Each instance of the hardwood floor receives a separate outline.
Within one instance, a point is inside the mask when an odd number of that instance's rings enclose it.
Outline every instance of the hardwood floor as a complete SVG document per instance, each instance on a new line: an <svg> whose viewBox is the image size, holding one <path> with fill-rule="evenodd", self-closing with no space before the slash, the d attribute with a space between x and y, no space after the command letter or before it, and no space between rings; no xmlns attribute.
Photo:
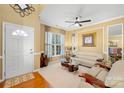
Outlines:
<svg viewBox="0 0 124 93"><path fill-rule="evenodd" d="M52 87L41 75L37 72L32 73L34 74L35 78L35 79L30 80L20 84L12 87L13 88L52 88ZM4 84L4 82L0 84L0 88L3 88Z"/></svg>

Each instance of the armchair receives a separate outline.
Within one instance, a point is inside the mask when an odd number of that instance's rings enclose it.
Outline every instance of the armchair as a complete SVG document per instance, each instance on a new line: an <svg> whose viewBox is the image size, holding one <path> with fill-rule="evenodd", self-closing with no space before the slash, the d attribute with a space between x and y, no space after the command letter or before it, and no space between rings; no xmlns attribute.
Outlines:
<svg viewBox="0 0 124 93"><path fill-rule="evenodd" d="M107 66L101 66L101 64L95 64L100 66L93 66L92 69L91 67L87 73L82 73L78 76L80 77L86 80L85 81L85 82L90 84L91 85L95 87L106 88L108 88L108 86L106 86L104 82L105 78L107 75L109 70L105 67Z"/></svg>
<svg viewBox="0 0 124 93"><path fill-rule="evenodd" d="M124 86L124 60L120 60L116 62L112 65L111 70L106 73L103 69L101 72L94 76L90 74L86 73L82 73L78 76L86 80L86 82L93 86L95 86L103 88L123 88Z"/></svg>
<svg viewBox="0 0 124 93"><path fill-rule="evenodd" d="M104 83L104 82L98 79L91 75L86 73L83 73L78 76L81 77L85 78L86 82L94 86L102 88L108 88Z"/></svg>

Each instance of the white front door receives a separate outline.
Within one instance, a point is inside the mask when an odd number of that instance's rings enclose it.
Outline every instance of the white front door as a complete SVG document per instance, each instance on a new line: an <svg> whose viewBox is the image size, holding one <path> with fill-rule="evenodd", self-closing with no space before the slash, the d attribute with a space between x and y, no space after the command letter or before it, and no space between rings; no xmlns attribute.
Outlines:
<svg viewBox="0 0 124 93"><path fill-rule="evenodd" d="M18 25L7 23L6 22L4 26L5 32L5 56L6 66L5 64L6 79L17 76L23 74L30 72L32 72L34 68L34 52L33 54L34 48L34 32L33 28L24 26Z"/></svg>

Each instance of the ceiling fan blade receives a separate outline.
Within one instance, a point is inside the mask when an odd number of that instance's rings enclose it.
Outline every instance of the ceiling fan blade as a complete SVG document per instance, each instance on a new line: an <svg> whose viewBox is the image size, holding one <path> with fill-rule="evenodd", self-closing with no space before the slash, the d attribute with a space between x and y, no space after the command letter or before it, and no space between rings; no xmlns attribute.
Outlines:
<svg viewBox="0 0 124 93"><path fill-rule="evenodd" d="M76 24L74 23L68 26L69 27L70 27Z"/></svg>
<svg viewBox="0 0 124 93"><path fill-rule="evenodd" d="M67 23L75 23L75 21L64 21Z"/></svg>
<svg viewBox="0 0 124 93"><path fill-rule="evenodd" d="M92 21L90 20L86 20L82 21L78 21L78 23L90 22Z"/></svg>

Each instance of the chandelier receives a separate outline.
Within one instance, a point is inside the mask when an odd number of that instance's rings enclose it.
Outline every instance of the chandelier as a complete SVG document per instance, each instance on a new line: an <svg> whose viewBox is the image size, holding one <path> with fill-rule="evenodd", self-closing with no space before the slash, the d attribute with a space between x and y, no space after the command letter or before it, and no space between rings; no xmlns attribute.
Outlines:
<svg viewBox="0 0 124 93"><path fill-rule="evenodd" d="M35 10L34 6L33 8L31 4L10 4L10 8L11 6L13 8L15 12L19 13L21 17L24 17L29 15L33 13L32 12L36 11Z"/></svg>

